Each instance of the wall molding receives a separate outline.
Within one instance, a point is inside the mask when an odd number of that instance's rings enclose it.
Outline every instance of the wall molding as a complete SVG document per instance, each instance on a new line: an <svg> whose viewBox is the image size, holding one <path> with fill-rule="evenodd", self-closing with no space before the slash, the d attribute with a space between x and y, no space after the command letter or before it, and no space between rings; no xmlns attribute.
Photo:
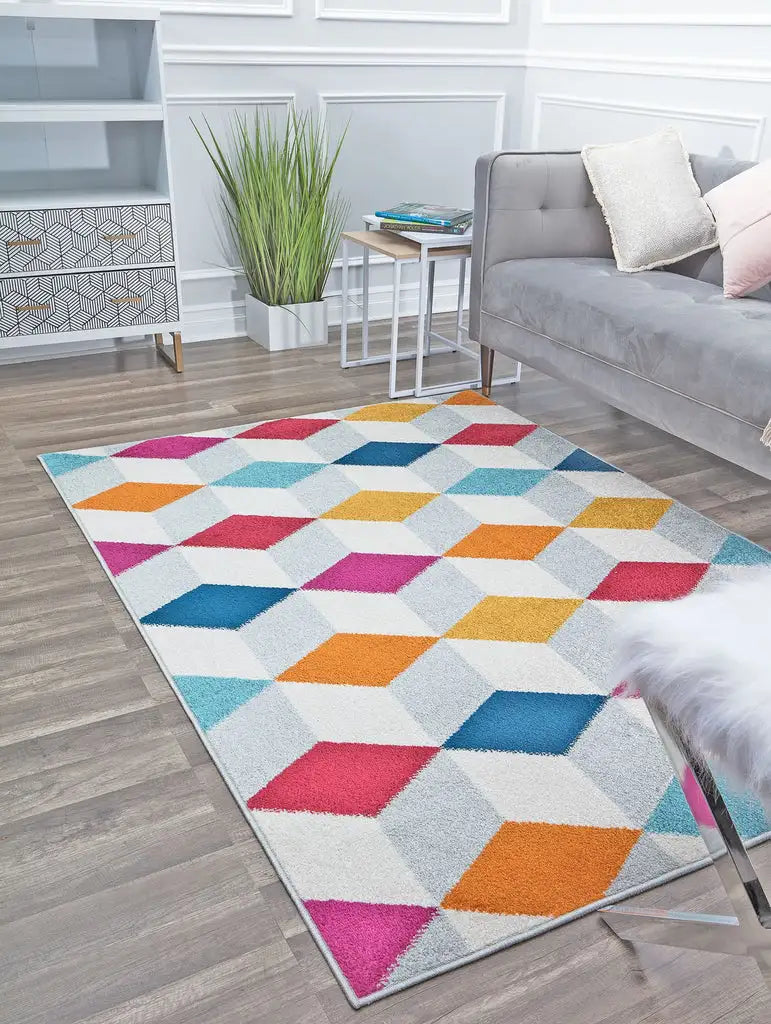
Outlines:
<svg viewBox="0 0 771 1024"><path fill-rule="evenodd" d="M498 12L476 13L471 9L468 13L458 12L448 12L419 10L409 11L389 10L386 6L379 10L374 10L363 7L354 9L336 7L327 0L316 0L315 17L320 20L371 21L390 22L417 22L441 24L508 24L511 19L511 0L501 0ZM474 6L475 0L470 0L470 7Z"/></svg>
<svg viewBox="0 0 771 1024"><path fill-rule="evenodd" d="M164 63L174 65L313 66L467 67L529 68L592 73L655 76L755 83L771 83L771 61L702 59L648 58L633 54L601 54L589 52L526 49L427 49L392 47L259 47L231 45L172 44L164 48Z"/></svg>
<svg viewBox="0 0 771 1024"><path fill-rule="evenodd" d="M236 106L244 104L255 104L263 106L274 105L290 107L296 103L296 93L269 93L243 92L241 93L167 93L166 102L170 106Z"/></svg>
<svg viewBox="0 0 771 1024"><path fill-rule="evenodd" d="M319 110L322 123L326 123L328 106L335 104L400 103L467 102L496 103L493 149L502 149L504 136L506 93L469 90L443 92L398 92L376 91L368 92L354 91L318 92Z"/></svg>
<svg viewBox="0 0 771 1024"><path fill-rule="evenodd" d="M516 50L452 48L428 49L393 47L329 47L285 46L267 47L227 45L172 44L164 47L164 60L166 64L182 65L307 66L372 66L455 67L459 66L482 67L525 67L526 50Z"/></svg>
<svg viewBox="0 0 771 1024"><path fill-rule="evenodd" d="M603 54L568 51L530 50L524 52L524 65L528 68L580 72L634 75L759 83L771 82L771 61L737 61L713 59L688 59L660 58L652 59L632 54Z"/></svg>
<svg viewBox="0 0 771 1024"><path fill-rule="evenodd" d="M683 108L679 107L618 102L598 98L539 93L534 97L533 118L531 129L531 147L535 149L539 148L543 108L549 105L574 108L604 110L635 115L661 116L712 124L721 124L751 129L753 133L751 154L748 159L759 160L766 120L765 115L755 114L743 114L705 109Z"/></svg>
<svg viewBox="0 0 771 1024"><path fill-rule="evenodd" d="M771 26L771 15L760 13L756 8L748 9L743 13L741 6L736 4L721 3L722 10L706 11L701 3L693 3L690 12L678 10L676 6L668 11L649 13L624 10L623 3L612 5L606 2L607 12L579 14L562 13L555 9L555 0L542 0L541 19L542 24L598 25L629 25L708 26L725 26L740 27L764 25Z"/></svg>

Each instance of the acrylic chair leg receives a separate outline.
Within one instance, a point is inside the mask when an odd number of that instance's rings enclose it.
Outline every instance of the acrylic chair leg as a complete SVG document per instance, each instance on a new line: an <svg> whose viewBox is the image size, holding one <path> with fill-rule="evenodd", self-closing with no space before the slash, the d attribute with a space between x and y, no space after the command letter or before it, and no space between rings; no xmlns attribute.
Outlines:
<svg viewBox="0 0 771 1024"><path fill-rule="evenodd" d="M628 905L608 908L601 912L602 919L620 938L630 942L644 942L751 956L756 960L767 984L771 989L771 905L707 763L692 748L684 735L658 708L649 704L648 709L681 784L685 796L735 913L733 918L637 908Z"/></svg>

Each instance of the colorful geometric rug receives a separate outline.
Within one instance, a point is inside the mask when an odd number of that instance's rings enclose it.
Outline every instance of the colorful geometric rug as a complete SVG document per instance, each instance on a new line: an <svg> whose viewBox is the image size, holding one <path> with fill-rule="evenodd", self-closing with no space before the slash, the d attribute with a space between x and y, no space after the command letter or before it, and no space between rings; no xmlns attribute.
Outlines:
<svg viewBox="0 0 771 1024"><path fill-rule="evenodd" d="M399 402L40 457L120 594L355 1007L553 927L602 905L692 869L706 853L641 700L607 689L614 623L636 602L677 598L771 555L553 434L469 391L441 401ZM757 836L770 828L756 803L736 797L732 808L746 836Z"/></svg>

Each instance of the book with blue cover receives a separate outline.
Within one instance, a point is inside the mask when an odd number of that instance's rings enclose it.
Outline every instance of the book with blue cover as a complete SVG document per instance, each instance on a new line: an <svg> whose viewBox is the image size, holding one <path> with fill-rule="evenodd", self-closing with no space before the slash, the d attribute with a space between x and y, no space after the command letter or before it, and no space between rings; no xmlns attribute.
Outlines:
<svg viewBox="0 0 771 1024"><path fill-rule="evenodd" d="M402 203L388 209L376 211L375 215L386 220L430 224L445 227L453 227L460 223L470 221L473 212L471 210L416 203Z"/></svg>

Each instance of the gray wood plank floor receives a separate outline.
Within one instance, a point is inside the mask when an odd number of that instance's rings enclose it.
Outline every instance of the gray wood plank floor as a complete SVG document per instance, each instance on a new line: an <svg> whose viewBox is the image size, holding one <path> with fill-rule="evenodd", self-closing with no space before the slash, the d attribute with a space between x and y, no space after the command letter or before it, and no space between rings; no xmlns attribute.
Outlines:
<svg viewBox="0 0 771 1024"><path fill-rule="evenodd" d="M385 367L339 371L336 348L270 356L245 339L187 346L185 375L176 376L148 349L0 367L0 952L0 1020L9 1024L329 1024L504 1024L761 1024L771 1019L771 999L750 961L645 947L635 956L609 934L595 915L356 1012L352 1011L140 636L35 458L40 452L122 441L358 404L385 397ZM496 389L497 400L589 449L752 540L771 546L771 485L544 376L525 370L521 385ZM715 873L708 869L642 897L639 902L693 909L724 907ZM437 356L430 374L457 377L453 356ZM771 851L758 851L757 861L771 875Z"/></svg>

